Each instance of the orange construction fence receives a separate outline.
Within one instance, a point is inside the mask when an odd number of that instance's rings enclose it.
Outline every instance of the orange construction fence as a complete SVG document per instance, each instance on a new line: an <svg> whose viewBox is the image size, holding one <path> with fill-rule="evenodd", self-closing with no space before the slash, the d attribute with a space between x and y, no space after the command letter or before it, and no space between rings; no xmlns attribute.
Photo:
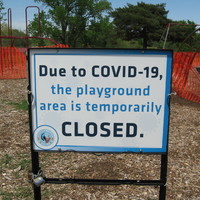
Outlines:
<svg viewBox="0 0 200 200"><path fill-rule="evenodd" d="M200 53L188 52L175 52L174 55L173 63L172 86L173 91L177 93L177 95L185 99L199 103L200 103ZM22 48L10 47L0 47L0 79L14 79L25 78L27 77L26 68L26 49ZM42 48L68 48L68 45L53 45L51 46L40 47Z"/></svg>
<svg viewBox="0 0 200 200"><path fill-rule="evenodd" d="M27 49L25 48L7 47L0 47L0 79L22 79L27 77L26 66L26 53ZM68 48L68 45L58 44L59 45L55 45L40 47L38 48Z"/></svg>
<svg viewBox="0 0 200 200"><path fill-rule="evenodd" d="M26 70L26 56L24 52L23 53L24 49L22 49L14 47L0 47L0 79L12 79L25 78L27 77Z"/></svg>
<svg viewBox="0 0 200 200"><path fill-rule="evenodd" d="M188 52L178 52L174 53L173 69L172 80L172 88L177 94L179 96L185 99L195 102L200 103L200 53Z"/></svg>

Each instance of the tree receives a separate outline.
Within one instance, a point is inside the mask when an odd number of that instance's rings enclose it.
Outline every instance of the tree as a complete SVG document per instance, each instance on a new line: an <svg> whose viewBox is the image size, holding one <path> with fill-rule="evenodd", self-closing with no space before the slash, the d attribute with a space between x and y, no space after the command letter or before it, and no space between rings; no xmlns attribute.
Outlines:
<svg viewBox="0 0 200 200"><path fill-rule="evenodd" d="M165 10L165 4L146 4L142 2L136 5L126 4L128 5L122 8L118 8L114 11L112 13L113 21L116 27L118 35L123 38L127 40L129 40L141 38L143 39L143 48L147 48L150 44L151 41L156 39L159 40L163 30L168 21L167 17L168 11Z"/></svg>
<svg viewBox="0 0 200 200"><path fill-rule="evenodd" d="M3 16L6 14L2 12L4 9L3 4L4 3L0 0L0 37L2 35L2 28ZM2 44L2 39L0 38L0 47Z"/></svg>
<svg viewBox="0 0 200 200"><path fill-rule="evenodd" d="M4 8L2 0L0 0L0 22L2 22L3 21L3 17L5 14L6 13L2 12L5 8ZM0 23L0 24L1 24L2 23Z"/></svg>
<svg viewBox="0 0 200 200"><path fill-rule="evenodd" d="M85 41L84 43L88 45L86 46L93 47L109 47L112 42L113 38L115 37L115 33L114 31L112 21L111 23L108 17L106 18L107 17L103 18L98 22L92 21L91 22L91 23L87 30L86 31L85 37Z"/></svg>
<svg viewBox="0 0 200 200"><path fill-rule="evenodd" d="M3 39L2 42L2 46L9 46L22 47L26 47L26 40L24 39ZM1 30L1 35L4 36L8 36L8 25L6 23L2 23ZM25 37L26 36L25 32L21 31L17 29L12 29L12 36L18 36Z"/></svg>
<svg viewBox="0 0 200 200"><path fill-rule="evenodd" d="M45 37L49 38L48 37L52 38L52 34L53 35L55 35L55 29L52 28L52 26L51 22L48 21L49 17L50 16L43 11L40 14L40 25L39 27L38 24L38 14L35 14L34 16L34 20L30 23L28 27L29 35L32 36L36 36L36 37L40 36L45 38ZM31 39L31 44L34 46L42 46L51 45L53 44L48 42L50 41L39 39ZM55 37L55 36L53 37L54 39ZM39 28L40 27L40 30Z"/></svg>
<svg viewBox="0 0 200 200"><path fill-rule="evenodd" d="M42 20L45 22L48 36L49 36L64 44L68 44L75 47L78 43L82 42L87 29L90 24L92 20L98 23L102 19L103 15L111 9L110 3L106 0L50 0L52 1L46 0L34 0L37 2L42 2L49 8L48 13L44 13ZM37 19L35 18L33 22L32 22L30 26L30 30L34 35L33 30L35 29L37 22L36 24Z"/></svg>
<svg viewBox="0 0 200 200"><path fill-rule="evenodd" d="M169 25L168 23L162 35L161 40L162 41L163 41L162 45L160 42L160 44L163 48L163 44L165 45L164 48L170 48L175 50L176 51L180 51L180 46L182 51L192 51L193 48L193 50L198 47L199 42L198 31L197 33L196 28L197 28L194 22L189 20L187 21L182 20L180 21L173 21L171 19ZM190 48L193 47L192 49ZM191 34L191 38L190 36Z"/></svg>
<svg viewBox="0 0 200 200"><path fill-rule="evenodd" d="M184 39L191 33L195 30L195 23L191 21L188 20L187 22L183 20L179 21L173 21L171 25L170 24L169 36L169 40L173 42L183 42Z"/></svg>
<svg viewBox="0 0 200 200"><path fill-rule="evenodd" d="M3 1L1 0L0 1L0 36L5 35L5 27L7 28L6 30L8 30L7 25L6 26L5 21L4 17L6 13L3 12L4 8L5 9L3 5ZM0 47L3 46L4 46L5 41L0 38Z"/></svg>

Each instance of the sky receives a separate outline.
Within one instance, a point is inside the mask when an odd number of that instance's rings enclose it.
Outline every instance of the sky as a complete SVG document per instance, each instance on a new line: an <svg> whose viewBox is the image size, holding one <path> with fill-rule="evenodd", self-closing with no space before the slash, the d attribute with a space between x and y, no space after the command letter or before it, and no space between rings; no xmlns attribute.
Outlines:
<svg viewBox="0 0 200 200"><path fill-rule="evenodd" d="M200 0L141 0L145 3L155 4L166 3L166 10L170 11L169 12L168 14L168 18L174 20L188 20L193 21L197 24L200 24L200 11L199 13L200 5ZM10 7L12 11L12 27L23 31L27 28L26 27L25 8L28 6L38 6L41 10L45 9L45 5L44 7L41 3L35 3L34 0L3 0L3 4L5 8L5 13ZM123 7L127 5L127 3L129 3L133 5L137 5L137 2L142 2L139 0L107 0L112 3L112 6L115 10L115 8ZM38 12L37 8L28 7L27 12L27 19L30 20L32 19L34 14Z"/></svg>

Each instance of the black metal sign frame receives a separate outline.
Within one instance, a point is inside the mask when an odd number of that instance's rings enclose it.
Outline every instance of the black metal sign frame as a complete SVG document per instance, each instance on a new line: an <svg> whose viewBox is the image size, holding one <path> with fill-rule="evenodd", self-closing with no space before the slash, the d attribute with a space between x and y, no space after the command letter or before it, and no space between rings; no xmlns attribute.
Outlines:
<svg viewBox="0 0 200 200"><path fill-rule="evenodd" d="M168 154L162 154L161 157L160 175L160 179L156 180L131 180L123 179L125 180L105 179L84 179L58 178L51 178L43 177L46 184L74 184L95 185L128 185L149 186L158 186L160 190L159 191L159 200L166 200L166 192L167 174L167 170ZM32 160L32 174L38 174L41 170L39 163L39 153L32 150L31 152ZM37 186L33 183L34 199L37 200L41 200L41 185Z"/></svg>
<svg viewBox="0 0 200 200"><path fill-rule="evenodd" d="M166 198L166 190L167 176L168 154L168 144L167 145L167 151L163 153L158 153L155 155L160 155L161 162L160 169L160 179L156 180L129 180L125 179L121 180L109 179L87 179L59 178L50 178L43 176L42 175L42 179L45 181L41 183L54 184L75 184L96 185L129 185L150 186L157 186L160 188L159 193L159 200L165 200ZM29 117L30 135L31 155L32 165L32 169L30 181L31 181L33 185L34 197L35 200L41 200L42 196L41 191L41 184L35 184L33 178L34 180L34 176L38 177L37 176L41 171L40 165L39 152L36 152L33 147L33 138L32 134L34 130L33 131L32 120L32 104L33 98L31 90L31 86L30 69L29 72L29 80L28 91L29 113ZM169 97L168 105L170 109L170 96ZM29 70L30 68L30 61L28 64ZM169 117L170 115L170 110L169 111ZM167 138L167 144L168 140ZM168 129L169 131L169 126Z"/></svg>

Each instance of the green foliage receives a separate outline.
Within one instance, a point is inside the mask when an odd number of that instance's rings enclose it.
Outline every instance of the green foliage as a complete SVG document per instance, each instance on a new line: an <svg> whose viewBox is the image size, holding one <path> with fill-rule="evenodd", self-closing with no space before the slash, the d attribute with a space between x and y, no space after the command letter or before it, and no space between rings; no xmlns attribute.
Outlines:
<svg viewBox="0 0 200 200"><path fill-rule="evenodd" d="M88 28L85 33L84 42L85 45L86 43L86 47L97 47L101 48L105 47L109 47L109 45L114 37L115 37L115 33L114 31L113 24L110 22L108 17L106 17L101 19L100 18L99 22L91 21L91 25Z"/></svg>
<svg viewBox="0 0 200 200"><path fill-rule="evenodd" d="M111 48L142 48L142 41L138 39L139 40L133 40L129 41L118 38L119 39L115 39L108 44L108 47Z"/></svg>
<svg viewBox="0 0 200 200"><path fill-rule="evenodd" d="M195 24L195 23L191 21L187 21L187 22L183 20L181 21L173 21L173 23L170 27L170 31L169 34L168 39L173 42L182 42L186 37L187 36L195 30L195 26L191 26Z"/></svg>
<svg viewBox="0 0 200 200"><path fill-rule="evenodd" d="M34 16L34 20L30 23L28 28L29 32L29 35L34 36L39 36L45 38L51 38L57 41L59 41L60 40L56 37L52 37L57 34L54 33L58 30L56 30L52 28L52 24L48 21L49 17L50 16L43 11L41 11L40 16L40 24L39 21L38 16L36 13ZM31 41L30 45L34 47L37 46L44 46L53 45L53 43L47 40L43 39L33 39L29 40Z"/></svg>
<svg viewBox="0 0 200 200"><path fill-rule="evenodd" d="M125 40L129 40L142 38L143 40L143 48L147 48L148 47L151 40L155 40L159 38L161 34L163 29L167 23L168 22L167 15L168 11L165 10L165 4L146 4L142 2L135 5L127 4L127 6L123 8L119 8L112 12L112 14L118 35L120 37L124 38Z"/></svg>
<svg viewBox="0 0 200 200"><path fill-rule="evenodd" d="M168 11L165 8L165 4L147 4L143 2L138 3L135 5L128 4L122 8L118 8L113 11L111 7L111 3L107 0L41 0L35 0L35 2L41 2L47 7L46 12L42 11L40 14L40 26L38 20L38 15L34 15L34 20L30 23L28 28L30 36L40 36L45 38L49 38L59 43L67 44L71 47L116 48L163 48L164 41L162 35L168 23L174 23L170 27L170 29L165 48L175 49L175 51L194 51L199 48L200 41L200 37L198 32L195 33L185 41L185 38L195 30L195 22L182 20L180 21L173 21L167 18ZM26 39L3 39L2 42L3 46L9 46L13 45L19 47L26 47ZM29 39L29 46L46 46L54 44L53 42L43 39ZM13 29L12 34L14 36L23 36L27 35L22 31ZM7 24L3 23L2 28L2 35L8 35L8 29ZM3 5L2 0L0 0L0 10L3 14Z"/></svg>
<svg viewBox="0 0 200 200"><path fill-rule="evenodd" d="M174 50L175 51L196 51L199 47L200 43L200 39L199 34L197 30L194 22L188 20L187 22L183 20L181 21L175 21L170 23L163 33L161 43L162 41L162 46L164 43L164 39L168 39L166 41L165 48L169 48ZM168 34L167 38L165 38L167 33L168 30Z"/></svg>
<svg viewBox="0 0 200 200"><path fill-rule="evenodd" d="M42 2L49 8L48 13L43 13L41 16L42 24L44 25L42 29L42 34L55 40L63 44L68 44L73 47L82 46L86 46L91 42L86 42L86 38L90 38L91 33L87 34L86 33L90 25L96 23L101 23L102 20L107 12L111 10L111 4L106 0L54 0L50 1L46 0L34 0L37 2ZM37 33L35 31L37 26L38 20L36 17L30 25L30 30L32 35L35 35Z"/></svg>
<svg viewBox="0 0 200 200"><path fill-rule="evenodd" d="M26 40L24 39L2 39L2 46L9 46L22 47L26 47ZM21 37L21 36L23 37L27 35L24 32L17 29L12 29L12 36L17 36ZM3 23L1 28L1 32L2 36L7 36L9 35L8 30L8 25L5 23Z"/></svg>
<svg viewBox="0 0 200 200"><path fill-rule="evenodd" d="M5 9L3 5L3 1L1 0L0 1L0 21L3 21L4 19L4 17L6 13L2 11Z"/></svg>

